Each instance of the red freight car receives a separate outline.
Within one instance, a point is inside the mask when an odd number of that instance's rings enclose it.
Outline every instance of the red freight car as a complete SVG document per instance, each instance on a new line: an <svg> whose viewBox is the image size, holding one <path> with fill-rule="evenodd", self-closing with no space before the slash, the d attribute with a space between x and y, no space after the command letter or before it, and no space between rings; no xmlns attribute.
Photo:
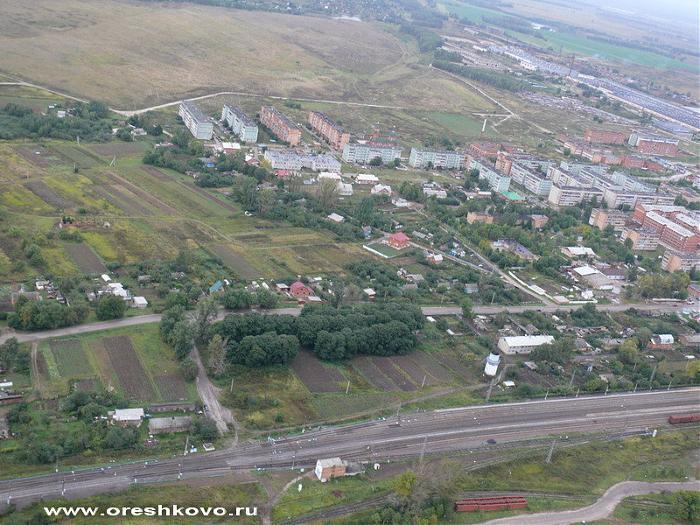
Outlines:
<svg viewBox="0 0 700 525"><path fill-rule="evenodd" d="M690 423L700 422L700 414L683 414L681 415L673 415L668 418L668 422L671 424L675 424Z"/></svg>
<svg viewBox="0 0 700 525"><path fill-rule="evenodd" d="M527 499L521 496L503 496L499 497L495 497L473 498L461 500L455 502L455 512L471 512L483 510L484 511L522 509L527 507Z"/></svg>

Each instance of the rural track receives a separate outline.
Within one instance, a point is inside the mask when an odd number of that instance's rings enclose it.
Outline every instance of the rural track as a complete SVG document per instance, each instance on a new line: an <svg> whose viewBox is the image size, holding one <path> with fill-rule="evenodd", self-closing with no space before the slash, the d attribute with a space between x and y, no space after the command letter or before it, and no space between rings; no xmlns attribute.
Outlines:
<svg viewBox="0 0 700 525"><path fill-rule="evenodd" d="M655 482L625 481L612 486L594 503L583 508L556 512L545 512L533 514L528 514L486 521L481 525L567 525L602 520L611 514L619 503L626 497L667 492L674 492L682 490L700 491L700 482L696 480L684 482Z"/></svg>

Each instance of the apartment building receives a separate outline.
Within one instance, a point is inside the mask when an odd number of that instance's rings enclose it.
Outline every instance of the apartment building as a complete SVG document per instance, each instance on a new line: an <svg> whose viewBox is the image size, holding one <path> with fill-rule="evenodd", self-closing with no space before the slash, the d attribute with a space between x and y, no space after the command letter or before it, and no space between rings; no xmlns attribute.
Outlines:
<svg viewBox="0 0 700 525"><path fill-rule="evenodd" d="M366 164L378 157L385 164L393 162L397 159L400 160L402 151L401 148L395 145L381 142L359 142L346 144L343 148L342 159L347 162L362 164Z"/></svg>
<svg viewBox="0 0 700 525"><path fill-rule="evenodd" d="M640 153L652 155L671 156L677 156L679 140L659 135L650 134L638 131L634 131L629 137L628 144L636 148Z"/></svg>
<svg viewBox="0 0 700 525"><path fill-rule="evenodd" d="M700 269L700 256L696 253L683 253L672 250L666 250L663 256L661 265L662 269L669 272L682 271L690 271L694 269Z"/></svg>
<svg viewBox="0 0 700 525"><path fill-rule="evenodd" d="M264 125L279 139L290 144L292 146L297 146L301 141L301 129L286 116L280 112L275 108L271 106L262 106L260 112L260 122Z"/></svg>
<svg viewBox="0 0 700 525"><path fill-rule="evenodd" d="M700 228L692 230L677 222L654 211L651 211L646 214L642 223L642 227L656 231L660 237L660 243L670 249L680 252L689 253L697 251L700 247Z"/></svg>
<svg viewBox="0 0 700 525"><path fill-rule="evenodd" d="M603 191L592 187L568 186L561 186L557 184L552 184L548 198L548 202L556 206L574 206L587 201L595 200L600 201L603 195Z"/></svg>
<svg viewBox="0 0 700 525"><path fill-rule="evenodd" d="M539 196L548 196L551 190L552 185L552 181L547 178L546 174L526 164L518 162L513 162L510 167L510 176L512 181L523 186L530 192Z"/></svg>
<svg viewBox="0 0 700 525"><path fill-rule="evenodd" d="M292 151L268 149L265 153L264 157L270 164L273 170L284 170L297 171L304 168L319 172L329 172L338 173L341 169L341 164L335 157L325 154L309 154L299 153Z"/></svg>
<svg viewBox="0 0 700 525"><path fill-rule="evenodd" d="M209 118L204 114L194 102L190 101L183 101L179 107L178 115L182 118L183 122L192 135L197 139L204 140L211 140L213 135L213 124Z"/></svg>
<svg viewBox="0 0 700 525"><path fill-rule="evenodd" d="M310 111L308 119L310 127L322 137L333 148L341 151L350 140L350 134L344 131L342 127L340 126L324 113L316 111Z"/></svg>
<svg viewBox="0 0 700 525"><path fill-rule="evenodd" d="M242 142L248 142L253 143L257 142L258 132L258 127L253 120L246 115L240 107L224 105L222 110L221 121L227 124L234 134L236 134Z"/></svg>
<svg viewBox="0 0 700 525"><path fill-rule="evenodd" d="M654 205L656 204L665 205L674 203L674 196L666 194L660 194L652 192L643 192L627 191L615 188L606 188L603 193L603 200L609 208L617 208L621 206L628 206L633 209L638 203Z"/></svg>
<svg viewBox="0 0 700 525"><path fill-rule="evenodd" d="M491 188L495 191L502 193L507 192L509 189L511 179L488 164L487 161L483 161L478 159L473 159L470 165L470 169L475 169L479 171L479 180L486 180Z"/></svg>
<svg viewBox="0 0 700 525"><path fill-rule="evenodd" d="M452 151L422 150L423 149L411 148L408 164L412 167L420 169L430 168L445 169L460 169L462 166L463 155L459 153Z"/></svg>
<svg viewBox="0 0 700 525"><path fill-rule="evenodd" d="M596 227L602 231L610 225L616 232L620 232L624 230L627 222L630 218L630 214L621 210L611 209L596 208L591 211L591 214L589 220L589 225Z"/></svg>
<svg viewBox="0 0 700 525"><path fill-rule="evenodd" d="M623 243L628 239L630 239L632 243L632 249L639 251L652 251L656 250L659 244L659 233L653 230L641 228L642 229L626 228L621 232L621 239Z"/></svg>

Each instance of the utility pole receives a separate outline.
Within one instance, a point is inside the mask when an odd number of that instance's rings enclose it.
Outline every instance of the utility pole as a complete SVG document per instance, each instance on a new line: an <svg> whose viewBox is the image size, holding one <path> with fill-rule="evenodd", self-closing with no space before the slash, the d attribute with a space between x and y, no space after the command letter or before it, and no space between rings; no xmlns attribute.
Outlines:
<svg viewBox="0 0 700 525"><path fill-rule="evenodd" d="M189 435L187 435L186 440L185 448L184 450L184 454L182 455L187 455L189 448L188 443L189 445Z"/></svg>
<svg viewBox="0 0 700 525"><path fill-rule="evenodd" d="M422 379L421 389L423 389L425 385L427 377L427 374L424 374L423 381Z"/></svg>
<svg viewBox="0 0 700 525"><path fill-rule="evenodd" d="M572 373L569 385L570 389L573 385L573 384L576 372L576 368L574 368Z"/></svg>
<svg viewBox="0 0 700 525"><path fill-rule="evenodd" d="M650 378L650 385L649 390L651 391L653 387L653 382L658 366L658 364L655 365Z"/></svg>
<svg viewBox="0 0 700 525"><path fill-rule="evenodd" d="M234 391L233 390L234 379L232 377L230 387L230 392Z"/></svg>
<svg viewBox="0 0 700 525"><path fill-rule="evenodd" d="M348 380L347 382L345 394L347 395L349 393L350 381Z"/></svg>
<svg viewBox="0 0 700 525"><path fill-rule="evenodd" d="M489 386L486 397L486 402L488 403L490 399L492 390L495 382L495 376L491 381L489 385Z"/></svg>
<svg viewBox="0 0 700 525"><path fill-rule="evenodd" d="M553 440L546 459L546 464L550 464L555 446L556 440Z"/></svg>

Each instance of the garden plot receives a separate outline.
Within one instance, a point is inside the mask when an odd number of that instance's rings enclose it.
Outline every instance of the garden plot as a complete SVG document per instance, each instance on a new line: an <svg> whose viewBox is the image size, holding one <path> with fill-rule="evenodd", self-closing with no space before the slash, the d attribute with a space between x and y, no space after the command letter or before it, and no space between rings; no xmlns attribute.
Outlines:
<svg viewBox="0 0 700 525"><path fill-rule="evenodd" d="M62 339L58 340L52 340L49 345L53 357L60 377L69 378L88 377L94 375L94 371L87 357L80 340L76 339Z"/></svg>
<svg viewBox="0 0 700 525"><path fill-rule="evenodd" d="M169 402L172 401L179 401L187 399L187 394L186 385L183 378L179 375L175 374L166 374L164 375L156 376L154 380L157 388L163 401Z"/></svg>
<svg viewBox="0 0 700 525"><path fill-rule="evenodd" d="M325 365L311 353L306 351L301 351L293 361L291 367L307 388L313 393L330 392L338 392L344 389L342 384L345 380L343 375L335 368Z"/></svg>
<svg viewBox="0 0 700 525"><path fill-rule="evenodd" d="M408 391L416 390L419 387L409 379L408 374L396 366L393 357L371 357L370 359L382 373L391 379L401 390Z"/></svg>
<svg viewBox="0 0 700 525"><path fill-rule="evenodd" d="M115 372L125 395L129 398L148 401L156 398L153 387L134 349L130 337L121 335L123 336L115 336L105 337L102 341L110 362L111 366Z"/></svg>
<svg viewBox="0 0 700 525"><path fill-rule="evenodd" d="M399 387L377 367L373 361L368 357L363 356L352 360L352 364L354 368L370 382L373 386L379 390L388 391L395 391L399 389Z"/></svg>
<svg viewBox="0 0 700 525"><path fill-rule="evenodd" d="M103 262L93 251L87 244L81 243L65 243L64 246L65 250L81 271L85 273L104 273L107 269Z"/></svg>
<svg viewBox="0 0 700 525"><path fill-rule="evenodd" d="M47 203L56 208L63 209L71 207L74 203L58 195L54 190L49 187L41 180L33 180L24 184L24 186Z"/></svg>
<svg viewBox="0 0 700 525"><path fill-rule="evenodd" d="M261 272L257 269L240 254L230 247L224 244L215 244L208 246L210 250L223 261L224 264L230 268L243 279L254 279L261 276Z"/></svg>

